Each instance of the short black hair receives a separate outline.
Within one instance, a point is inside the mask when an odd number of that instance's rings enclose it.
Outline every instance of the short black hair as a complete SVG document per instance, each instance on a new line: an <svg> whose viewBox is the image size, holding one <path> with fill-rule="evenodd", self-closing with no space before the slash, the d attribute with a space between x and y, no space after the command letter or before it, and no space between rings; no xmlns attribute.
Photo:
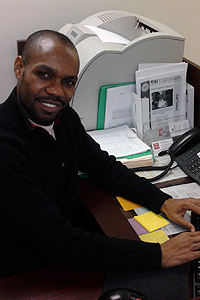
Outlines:
<svg viewBox="0 0 200 300"><path fill-rule="evenodd" d="M74 45L70 39L66 36L63 34L53 30L44 29L44 30L37 31L31 34L27 39L24 46L22 54L22 57L24 64L27 64L31 56L32 52L33 49L38 39L42 37L50 37L55 38L65 45L69 46L77 52L77 51Z"/></svg>

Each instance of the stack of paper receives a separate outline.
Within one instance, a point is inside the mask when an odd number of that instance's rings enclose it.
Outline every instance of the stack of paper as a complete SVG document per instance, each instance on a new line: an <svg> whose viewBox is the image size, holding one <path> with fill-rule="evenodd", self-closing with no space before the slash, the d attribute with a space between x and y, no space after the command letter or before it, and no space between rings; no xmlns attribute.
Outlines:
<svg viewBox="0 0 200 300"><path fill-rule="evenodd" d="M141 153L132 155L127 157L117 158L117 160L121 161L123 164L127 166L127 168L135 168L147 166L150 166L154 163L153 158L151 150L148 150L148 151Z"/></svg>
<svg viewBox="0 0 200 300"><path fill-rule="evenodd" d="M106 129L100 130L88 131L88 133L96 142L100 144L102 150L106 150L110 155L113 155L125 165L129 168L133 168L143 166L148 166L153 164L153 157L151 152L151 148L138 138L134 131L130 129L127 125L124 125L113 128Z"/></svg>

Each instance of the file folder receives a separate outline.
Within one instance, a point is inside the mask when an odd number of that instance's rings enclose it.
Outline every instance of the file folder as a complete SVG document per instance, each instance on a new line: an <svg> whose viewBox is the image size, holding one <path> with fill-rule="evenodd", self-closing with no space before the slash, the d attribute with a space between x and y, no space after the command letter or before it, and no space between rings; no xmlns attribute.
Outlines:
<svg viewBox="0 0 200 300"><path fill-rule="evenodd" d="M125 83L121 83L102 86L99 91L98 111L97 114L97 130L99 129L103 129L107 128L114 127L126 124L127 124L130 128L132 124L132 120L131 111L132 110L131 91L135 91L135 82L127 82ZM112 109L116 111L113 112L115 119L111 125L112 126L105 126L106 122L106 105L108 105L108 100L110 105L112 100ZM116 116L117 114L121 114L120 118L116 122ZM115 98L122 96L120 100ZM124 103L126 103L126 107L123 107ZM113 94L113 99L111 99L111 98ZM123 117L123 115L125 111L125 115ZM128 97L130 99L127 99L127 95ZM130 115L129 113L128 109L129 111L130 109ZM109 95L109 100L108 98Z"/></svg>

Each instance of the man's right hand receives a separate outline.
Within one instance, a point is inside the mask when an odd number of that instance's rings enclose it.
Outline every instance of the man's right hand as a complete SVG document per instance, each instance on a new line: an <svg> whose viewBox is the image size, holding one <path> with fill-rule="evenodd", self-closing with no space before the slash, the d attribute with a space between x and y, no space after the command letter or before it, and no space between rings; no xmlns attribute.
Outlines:
<svg viewBox="0 0 200 300"><path fill-rule="evenodd" d="M179 265L189 262L198 258L200 258L200 231L195 231L197 232L185 232L180 234L175 237L172 238L166 242L161 245L162 255L162 262L161 266L165 268L173 267Z"/></svg>

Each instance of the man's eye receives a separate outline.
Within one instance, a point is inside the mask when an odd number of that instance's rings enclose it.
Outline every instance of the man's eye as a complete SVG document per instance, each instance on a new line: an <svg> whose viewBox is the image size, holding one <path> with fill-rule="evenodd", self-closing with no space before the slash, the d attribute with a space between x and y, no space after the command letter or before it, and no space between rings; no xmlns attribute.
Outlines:
<svg viewBox="0 0 200 300"><path fill-rule="evenodd" d="M75 81L68 79L64 81L64 84L67 86L74 87L76 83Z"/></svg>
<svg viewBox="0 0 200 300"><path fill-rule="evenodd" d="M50 78L48 74L45 72L39 72L38 74L40 78L45 79L49 79Z"/></svg>

